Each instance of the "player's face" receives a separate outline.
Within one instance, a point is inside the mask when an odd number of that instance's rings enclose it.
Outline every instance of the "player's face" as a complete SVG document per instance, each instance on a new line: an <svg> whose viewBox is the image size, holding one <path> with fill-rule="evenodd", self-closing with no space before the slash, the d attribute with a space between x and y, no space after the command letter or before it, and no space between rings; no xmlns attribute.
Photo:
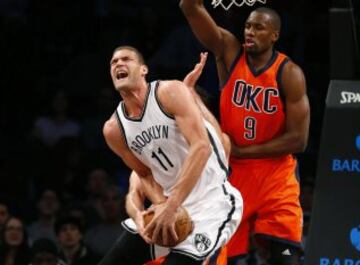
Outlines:
<svg viewBox="0 0 360 265"><path fill-rule="evenodd" d="M271 23L271 19L269 15L255 11L250 14L245 24L244 34L245 40L245 44L244 46L247 53L255 55L260 54L266 51L271 48L278 38L278 32L274 30L274 29Z"/></svg>
<svg viewBox="0 0 360 265"><path fill-rule="evenodd" d="M119 91L121 90L128 89L135 85L140 79L145 77L147 70L146 66L140 62L136 52L131 50L123 49L115 52L110 62L110 72L115 89Z"/></svg>

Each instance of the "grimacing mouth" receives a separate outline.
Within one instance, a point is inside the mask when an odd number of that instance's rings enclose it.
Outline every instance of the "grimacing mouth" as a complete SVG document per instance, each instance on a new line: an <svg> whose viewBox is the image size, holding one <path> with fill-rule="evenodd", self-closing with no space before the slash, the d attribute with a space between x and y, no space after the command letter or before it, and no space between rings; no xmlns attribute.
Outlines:
<svg viewBox="0 0 360 265"><path fill-rule="evenodd" d="M116 79L119 80L127 77L128 75L128 73L124 71L117 71L115 75Z"/></svg>

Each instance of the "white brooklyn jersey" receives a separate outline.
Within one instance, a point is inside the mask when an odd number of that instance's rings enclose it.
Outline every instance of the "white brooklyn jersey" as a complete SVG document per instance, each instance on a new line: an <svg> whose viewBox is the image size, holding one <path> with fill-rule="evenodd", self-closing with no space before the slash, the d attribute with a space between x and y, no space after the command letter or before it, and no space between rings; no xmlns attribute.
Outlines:
<svg viewBox="0 0 360 265"><path fill-rule="evenodd" d="M240 193L227 181L227 168L225 164L225 152L214 128L204 120L205 125L213 150L199 180L189 195L182 204L189 212L194 226L192 233L182 242L172 248L172 252L188 256L197 260L204 260L210 257L222 246L227 243L238 227L242 216L243 204ZM130 118L126 115L123 101L119 104L116 113L120 126L125 136L127 145L137 158L150 168L156 181L163 187L166 196L170 196L173 185L177 182L182 165L189 151L189 146L180 131L173 117L166 113L162 108L157 97L157 88L160 82L151 82L141 118L136 119ZM129 232L136 232L136 226L133 221L129 219L122 224Z"/></svg>
<svg viewBox="0 0 360 265"><path fill-rule="evenodd" d="M124 101L120 102L116 112L119 123L126 139L127 145L137 158L150 168L155 179L162 187L166 196L169 196L171 189L177 182L181 168L189 151L189 146L179 129L174 118L163 110L157 96L157 89L160 81L155 81L150 84L142 115L136 119L128 117L125 110ZM227 177L227 168L225 165L225 153L222 145L214 129L211 124L204 120L205 124L213 150L210 156L200 179L183 204L185 206L200 200L206 195L206 192L218 187L222 185Z"/></svg>

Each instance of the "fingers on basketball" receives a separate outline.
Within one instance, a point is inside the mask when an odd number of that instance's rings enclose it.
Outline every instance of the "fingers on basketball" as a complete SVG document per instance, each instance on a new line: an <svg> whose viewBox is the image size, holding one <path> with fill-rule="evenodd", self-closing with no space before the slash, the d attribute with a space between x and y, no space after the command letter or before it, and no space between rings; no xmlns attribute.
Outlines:
<svg viewBox="0 0 360 265"><path fill-rule="evenodd" d="M187 211L184 207L179 207L176 213L176 215L175 230L178 237L178 240L174 240L170 234L169 236L168 243L166 246L164 243L161 235L159 234L157 239L156 239L154 243L161 246L169 247L173 247L177 245L186 239L189 234L193 231L193 223ZM144 223L145 227L150 223L154 215L154 212L150 212L144 215ZM149 232L149 237L152 238L153 230Z"/></svg>

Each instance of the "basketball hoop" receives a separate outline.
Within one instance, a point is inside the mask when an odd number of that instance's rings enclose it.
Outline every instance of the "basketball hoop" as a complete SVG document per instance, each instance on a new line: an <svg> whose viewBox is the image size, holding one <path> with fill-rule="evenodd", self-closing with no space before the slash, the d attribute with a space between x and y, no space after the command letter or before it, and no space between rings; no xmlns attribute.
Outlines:
<svg viewBox="0 0 360 265"><path fill-rule="evenodd" d="M214 8L218 7L219 6L223 7L226 11L227 10L233 5L240 7L244 5L245 4L249 6L253 6L256 2L261 2L259 3L265 4L266 2L266 0L231 0L229 4L227 5L223 3L223 0L212 0L212 4Z"/></svg>

